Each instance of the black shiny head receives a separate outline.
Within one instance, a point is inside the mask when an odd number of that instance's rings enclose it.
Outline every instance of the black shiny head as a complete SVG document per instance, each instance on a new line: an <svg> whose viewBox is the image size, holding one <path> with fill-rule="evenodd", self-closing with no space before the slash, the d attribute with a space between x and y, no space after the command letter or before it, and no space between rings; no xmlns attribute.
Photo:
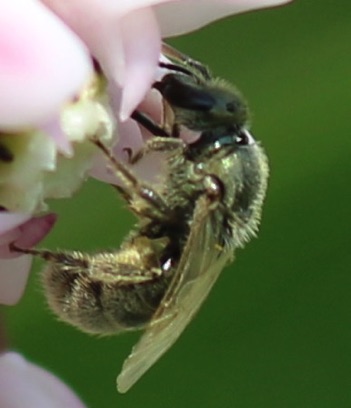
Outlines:
<svg viewBox="0 0 351 408"><path fill-rule="evenodd" d="M249 110L246 102L238 90L234 87L223 81L216 79L204 80L197 76L192 76L181 73L173 73L165 76L161 81L153 85L159 91L171 107L175 116L175 121L178 125L182 125L192 130L199 131L204 131L226 125L242 127L247 123L249 116Z"/></svg>

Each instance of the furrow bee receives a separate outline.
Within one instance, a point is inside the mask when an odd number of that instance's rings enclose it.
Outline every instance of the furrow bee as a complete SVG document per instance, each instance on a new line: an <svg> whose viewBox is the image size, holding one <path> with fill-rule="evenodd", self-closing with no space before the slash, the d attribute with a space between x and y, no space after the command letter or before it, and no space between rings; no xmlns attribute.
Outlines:
<svg viewBox="0 0 351 408"><path fill-rule="evenodd" d="M137 216L137 224L116 252L103 252L90 255L72 251L56 252L45 250L22 250L43 257L47 262L42 278L49 305L61 319L88 333L114 334L130 330L146 329L127 359L117 380L118 391L125 392L172 346L199 309L225 265L233 261L235 249L243 246L258 230L268 177L267 158L262 148L248 132L249 111L246 103L237 89L222 80L213 77L209 70L200 63L165 45L163 51L169 60L160 62L160 67L168 69L168 73L153 85L162 95L166 113L162 124L155 123L144 113L136 110L132 117L155 135L147 142L144 149L130 161L135 162L151 152L160 151L165 152L166 170L163 182L151 184L137 178L131 167L112 156L108 148L98 140L93 141L108 158L111 167L123 183L118 188L129 209ZM179 137L184 129L199 132L199 137L194 143L186 143Z"/></svg>

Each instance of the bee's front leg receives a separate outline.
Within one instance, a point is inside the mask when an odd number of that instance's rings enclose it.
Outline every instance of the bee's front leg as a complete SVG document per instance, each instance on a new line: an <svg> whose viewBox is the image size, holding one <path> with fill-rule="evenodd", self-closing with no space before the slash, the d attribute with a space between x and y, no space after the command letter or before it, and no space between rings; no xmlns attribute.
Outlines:
<svg viewBox="0 0 351 408"><path fill-rule="evenodd" d="M130 207L137 215L152 218L162 218L168 215L168 207L160 194L148 184L139 180L128 167L113 156L108 148L98 139L91 140L104 154L108 159L113 167L117 177L122 181L123 185L117 187L123 197L128 203Z"/></svg>

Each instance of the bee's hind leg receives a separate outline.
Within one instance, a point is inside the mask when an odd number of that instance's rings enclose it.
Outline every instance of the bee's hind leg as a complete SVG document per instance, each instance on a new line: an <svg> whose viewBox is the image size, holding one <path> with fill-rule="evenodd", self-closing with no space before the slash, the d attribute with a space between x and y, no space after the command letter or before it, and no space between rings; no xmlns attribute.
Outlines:
<svg viewBox="0 0 351 408"><path fill-rule="evenodd" d="M45 249L27 248L22 248L17 246L17 245L13 243L9 245L11 251L23 254L39 257L43 259L48 262L55 263L62 263L62 265L66 265L68 267L82 268L85 264L80 252L74 251L53 251Z"/></svg>

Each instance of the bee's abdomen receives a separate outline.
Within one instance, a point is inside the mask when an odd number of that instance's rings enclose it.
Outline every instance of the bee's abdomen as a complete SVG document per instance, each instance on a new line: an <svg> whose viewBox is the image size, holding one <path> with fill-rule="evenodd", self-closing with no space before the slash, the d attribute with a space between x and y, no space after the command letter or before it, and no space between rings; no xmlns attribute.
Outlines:
<svg viewBox="0 0 351 408"><path fill-rule="evenodd" d="M79 253L54 254L43 274L43 281L49 305L60 318L86 332L92 333L111 334L126 330L133 330L142 328L148 323L161 301L167 287L167 282L160 271L154 269L142 270L142 265L137 262L131 263L123 263L117 254L103 254L96 257L90 257L84 256Z"/></svg>

